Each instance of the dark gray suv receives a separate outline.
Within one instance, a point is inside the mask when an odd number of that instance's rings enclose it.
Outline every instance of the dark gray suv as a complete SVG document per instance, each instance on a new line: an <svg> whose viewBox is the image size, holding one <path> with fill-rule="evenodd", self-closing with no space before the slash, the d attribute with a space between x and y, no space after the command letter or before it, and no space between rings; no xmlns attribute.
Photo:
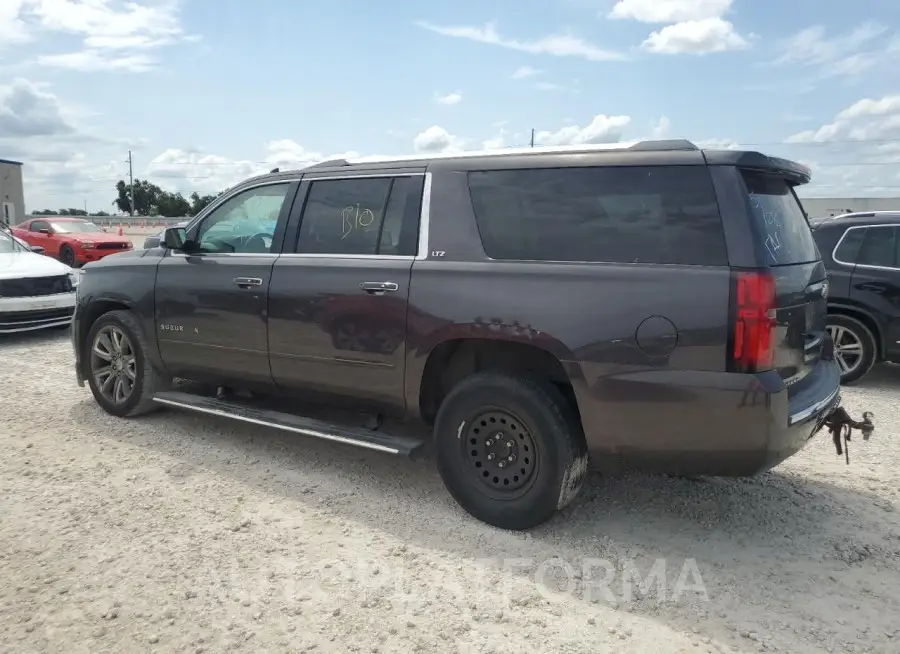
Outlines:
<svg viewBox="0 0 900 654"><path fill-rule="evenodd" d="M116 416L135 416L161 406L191 410L394 454L411 455L429 446L450 494L472 515L498 527L521 529L540 524L570 502L582 486L590 458L602 470L644 469L680 474L751 475L772 467L801 449L824 424L839 415L839 372L826 329L827 275L794 188L810 180L808 168L755 152L702 150L687 141L656 141L620 146L522 150L351 163L343 159L253 178L227 191L185 227L167 229L159 247L117 255L87 266L80 285L73 330L78 382L87 382L101 408ZM340 419L316 409L322 404L347 410ZM173 378L193 381L196 386L174 388Z"/></svg>

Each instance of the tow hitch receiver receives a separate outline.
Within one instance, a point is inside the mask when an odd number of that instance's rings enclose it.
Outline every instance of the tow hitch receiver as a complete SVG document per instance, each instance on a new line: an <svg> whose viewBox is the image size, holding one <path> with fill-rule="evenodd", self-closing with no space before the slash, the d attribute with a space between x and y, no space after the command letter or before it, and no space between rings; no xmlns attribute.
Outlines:
<svg viewBox="0 0 900 654"><path fill-rule="evenodd" d="M837 406L831 411L817 430L818 432L824 425L832 435L832 439L838 456L844 454L846 462L849 466L849 443L854 429L862 432L863 440L867 442L874 432L873 414L869 411L863 412L862 421L853 420L843 407Z"/></svg>

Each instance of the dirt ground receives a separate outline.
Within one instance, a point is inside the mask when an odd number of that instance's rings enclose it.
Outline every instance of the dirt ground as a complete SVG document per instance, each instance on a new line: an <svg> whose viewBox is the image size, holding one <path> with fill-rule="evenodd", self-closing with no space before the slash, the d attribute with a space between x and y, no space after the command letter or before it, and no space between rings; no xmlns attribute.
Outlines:
<svg viewBox="0 0 900 654"><path fill-rule="evenodd" d="M853 442L849 467L821 435L803 452L770 473L750 480L690 480L660 477L592 478L571 509L530 534L502 532L464 515L444 490L432 461L415 462L198 415L168 411L126 422L101 413L87 390L76 386L67 331L0 339L0 553L0 651L5 652L448 652L900 652L900 419L900 370L878 369L860 386L845 389L845 403L852 411L873 410L879 429L871 442Z"/></svg>

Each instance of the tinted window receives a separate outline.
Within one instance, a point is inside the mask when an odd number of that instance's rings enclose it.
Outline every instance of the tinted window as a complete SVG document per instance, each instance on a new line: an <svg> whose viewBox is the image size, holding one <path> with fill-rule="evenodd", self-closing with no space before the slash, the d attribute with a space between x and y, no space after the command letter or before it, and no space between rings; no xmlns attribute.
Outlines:
<svg viewBox="0 0 900 654"><path fill-rule="evenodd" d="M38 232L42 229L50 229L49 223L45 221L33 221L30 226L30 231Z"/></svg>
<svg viewBox="0 0 900 654"><path fill-rule="evenodd" d="M856 260L856 264L886 267L898 267L897 256L897 228L889 226L880 227L870 226L865 231L865 237Z"/></svg>
<svg viewBox="0 0 900 654"><path fill-rule="evenodd" d="M857 257L865 235L866 229L848 229L844 234L835 250L834 255L835 260L840 262L853 264L856 263Z"/></svg>
<svg viewBox="0 0 900 654"><path fill-rule="evenodd" d="M495 259L637 263L641 262L706 265L727 265L723 232L711 179L705 166L678 167L611 167L482 171L469 173L469 182L475 214L486 254Z"/></svg>
<svg viewBox="0 0 900 654"><path fill-rule="evenodd" d="M818 260L819 254L803 209L793 190L782 177L774 175L745 171L743 175L748 194L749 206L766 250L769 264L773 266L808 262Z"/></svg>
<svg viewBox="0 0 900 654"><path fill-rule="evenodd" d="M302 216L297 248L298 253L323 254L372 255L380 254L394 255L403 253L402 241L408 197L415 181L406 177L395 178L368 178L316 181L312 182Z"/></svg>
<svg viewBox="0 0 900 654"><path fill-rule="evenodd" d="M267 253L272 251L274 234L280 212L289 187L289 183L268 185L249 189L230 198L213 210L200 224L197 237L201 251L211 253Z"/></svg>

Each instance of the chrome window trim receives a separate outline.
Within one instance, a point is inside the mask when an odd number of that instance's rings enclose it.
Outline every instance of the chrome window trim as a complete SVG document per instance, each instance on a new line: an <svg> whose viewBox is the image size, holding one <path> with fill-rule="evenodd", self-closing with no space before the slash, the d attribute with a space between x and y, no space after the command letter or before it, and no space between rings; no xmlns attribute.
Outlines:
<svg viewBox="0 0 900 654"><path fill-rule="evenodd" d="M419 223L418 240L418 251L415 260L427 260L429 256L430 216L430 208L432 192L432 173L425 173L421 203Z"/></svg>
<svg viewBox="0 0 900 654"><path fill-rule="evenodd" d="M418 250L416 255L387 255L312 253L199 253L189 254L167 250L168 256L185 258L189 256L197 256L218 258L237 257L265 257L272 258L285 257L293 259L301 258L314 259L350 259L404 261L411 261L427 259L429 254L428 246L432 173L389 173L366 175L348 175L321 177L305 177L300 181L341 180L364 178L390 178L424 176L424 180L419 221ZM279 184L289 184L299 180L295 179L287 180L283 179L278 181L269 181L245 187L222 199L218 199L207 211L199 215L186 226L186 230L190 229L215 211L217 207L240 194L251 189Z"/></svg>
<svg viewBox="0 0 900 654"><path fill-rule="evenodd" d="M831 255L834 262L841 265L853 268L853 267L862 269L900 272L900 268L867 264L850 263L837 258L837 251L849 233L854 230L886 227L893 228L900 228L900 224L892 224L862 225L849 226L844 232L833 249Z"/></svg>

